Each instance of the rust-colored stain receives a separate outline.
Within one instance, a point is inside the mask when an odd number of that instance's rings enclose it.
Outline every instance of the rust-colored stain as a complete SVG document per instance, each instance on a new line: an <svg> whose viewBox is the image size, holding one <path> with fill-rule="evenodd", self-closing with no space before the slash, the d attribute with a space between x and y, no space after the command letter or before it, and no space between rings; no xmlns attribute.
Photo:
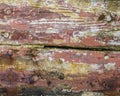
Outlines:
<svg viewBox="0 0 120 96"><path fill-rule="evenodd" d="M0 0L0 96L52 96L56 95L65 96L119 96L120 94L120 47L120 13L119 9L120 1L118 0L18 0Z"/></svg>

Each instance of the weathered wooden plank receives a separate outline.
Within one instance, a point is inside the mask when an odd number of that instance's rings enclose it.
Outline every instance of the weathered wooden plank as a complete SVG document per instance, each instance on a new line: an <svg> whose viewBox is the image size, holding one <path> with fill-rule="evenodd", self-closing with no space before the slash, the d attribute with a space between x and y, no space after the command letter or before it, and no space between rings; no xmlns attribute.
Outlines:
<svg viewBox="0 0 120 96"><path fill-rule="evenodd" d="M1 87L0 92L0 96L37 96L44 95L51 96L55 95L66 96L70 95L75 96L88 96L87 94L95 96L104 96L104 94L111 96L119 96L120 86L120 61L119 63L120 56L120 52L110 51L92 51L78 50L77 51L77 47L89 48L90 47L101 48L108 48L112 47L112 50L120 50L119 46L120 44L120 38L119 34L120 28L120 13L119 9L120 1L118 0L53 0L18 0L0 0L0 44L3 46L0 46L0 85ZM68 49L60 49L56 46L60 46L64 47L69 46L68 48L75 47L76 50ZM81 92L86 90L89 91L103 91L103 93L90 93ZM53 48L49 46L54 46L58 49ZM6 46L10 44L12 46Z"/></svg>
<svg viewBox="0 0 120 96"><path fill-rule="evenodd" d="M113 90L119 90L120 86L120 59L120 52L116 52L112 51L111 52L105 51L106 52L96 51L84 51L74 50L50 49L38 48L34 48L23 46L14 47L10 46L1 46L0 49L0 83L1 87L5 88L9 94L14 91L15 91L16 87L19 89L23 87L23 88L28 86L28 89L22 91L26 92L32 90L32 89L29 90L29 86L33 87L43 88L40 90L45 90L46 88L46 92L53 92L49 94L48 95L52 94L56 94L54 92L58 92L57 94L61 93L62 94L69 94L69 92L72 92L76 94L84 90L92 91ZM29 93L35 95L34 91L36 92L37 88L36 91L33 88L33 93ZM43 91L42 95L43 94L48 94ZM16 92L21 92L17 90L16 90ZM38 94L40 94L38 91L37 95ZM8 96L12 96L14 95L10 95Z"/></svg>
<svg viewBox="0 0 120 96"><path fill-rule="evenodd" d="M119 6L120 2L117 0L112 1L110 0L81 0L77 0L74 2L71 0L55 0L53 1L49 0L45 0L37 1L37 3L34 2L36 1L28 0L24 2L23 1L23 5L21 5L22 3L16 1L13 3L9 3L13 1L9 1L7 0L3 2L2 0L1 0L0 9L0 38L1 44L34 44L53 45L62 46L85 47L92 47L111 46L115 46L113 45L119 46L120 44L119 32L120 28L120 19ZM29 3L24 3L27 2ZM10 5L5 5L8 4Z"/></svg>

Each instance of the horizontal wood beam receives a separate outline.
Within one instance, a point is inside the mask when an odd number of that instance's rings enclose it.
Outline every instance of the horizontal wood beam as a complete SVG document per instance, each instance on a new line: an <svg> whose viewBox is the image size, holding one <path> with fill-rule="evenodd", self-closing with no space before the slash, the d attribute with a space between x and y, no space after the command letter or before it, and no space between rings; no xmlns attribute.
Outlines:
<svg viewBox="0 0 120 96"><path fill-rule="evenodd" d="M84 90L90 91L94 91L115 90L119 90L120 82L120 75L119 71L120 63L119 61L120 57L120 52L108 51L92 51L76 50L68 49L70 50L56 49L43 48L25 47L5 46L1 46L0 49L0 81L1 87L6 88L19 88L19 89L25 86L29 86L30 87L34 86L48 90L50 92L61 90L59 92L63 91L62 95L64 92L68 92L64 94L70 94L69 93L69 91L78 94L75 92L80 92ZM30 93L32 89L26 89L24 92L27 94L26 90L30 91ZM33 90L31 94L34 94L37 90L38 89ZM10 91L11 93L11 90L7 91L9 92ZM38 93L35 94L39 94L39 91Z"/></svg>
<svg viewBox="0 0 120 96"><path fill-rule="evenodd" d="M1 3L0 6L0 43L3 44L38 44L60 46L84 47L100 47L109 46L107 47L114 46L120 46L120 40L119 36L120 26L120 19L119 6L115 5L114 4L114 3L119 5L120 1L114 1L107 0L106 2L103 0L97 2L95 1L88 1L90 0L82 1L76 1L79 5L75 4L71 1L69 0L65 3L64 1L59 2L59 0L54 2L52 1L40 1L42 2L35 6L33 6L31 2L29 5L17 6L16 7L17 1L15 5L12 5L10 2L5 4L6 3ZM44 7L41 5L38 5L43 3ZM47 5L47 3L53 4L51 5ZM81 4L83 4L86 6L82 7L80 6L84 6ZM114 12L112 8L116 9ZM29 0L27 1L30 2ZM37 3L32 3L35 4ZM112 4L114 5L109 5Z"/></svg>
<svg viewBox="0 0 120 96"><path fill-rule="evenodd" d="M91 96L119 96L120 94L120 43L120 0L18 0L0 0L0 96L51 96L55 95L66 96L88 96L88 94Z"/></svg>

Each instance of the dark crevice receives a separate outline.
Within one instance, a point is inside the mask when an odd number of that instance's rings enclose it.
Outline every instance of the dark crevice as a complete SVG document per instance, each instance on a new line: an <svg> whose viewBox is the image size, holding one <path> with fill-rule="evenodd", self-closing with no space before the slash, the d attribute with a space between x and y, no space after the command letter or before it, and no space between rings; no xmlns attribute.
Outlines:
<svg viewBox="0 0 120 96"><path fill-rule="evenodd" d="M95 51L120 51L120 47L118 46L114 46L100 47L78 47L64 46L55 46L49 45L45 45L44 48L48 48L52 49L50 48L55 49L53 48L62 49L67 49L67 50L71 49L75 50L73 49L78 50L82 50Z"/></svg>
<svg viewBox="0 0 120 96"><path fill-rule="evenodd" d="M19 47L24 46L22 47L36 48L52 49L58 49L71 50L71 49L74 50L80 50L93 51L120 51L120 46L104 46L92 47L84 46L80 47L82 46L78 47L80 46L75 46L61 45L55 45L41 44L0 44L0 46L9 46L14 47L12 46L17 47Z"/></svg>

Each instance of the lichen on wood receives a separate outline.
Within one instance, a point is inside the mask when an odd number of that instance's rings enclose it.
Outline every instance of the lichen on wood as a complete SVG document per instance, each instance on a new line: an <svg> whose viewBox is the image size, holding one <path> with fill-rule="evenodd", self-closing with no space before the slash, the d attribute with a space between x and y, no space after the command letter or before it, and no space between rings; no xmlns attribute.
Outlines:
<svg viewBox="0 0 120 96"><path fill-rule="evenodd" d="M120 95L119 88L120 90L120 76L119 72L120 66L119 67L120 49L120 16L119 7L120 3L119 0L18 0L0 0L0 84L1 88L0 91L0 96L38 96L43 95L52 96L56 95L63 96L107 96L116 96ZM113 92L110 91L113 90Z"/></svg>

